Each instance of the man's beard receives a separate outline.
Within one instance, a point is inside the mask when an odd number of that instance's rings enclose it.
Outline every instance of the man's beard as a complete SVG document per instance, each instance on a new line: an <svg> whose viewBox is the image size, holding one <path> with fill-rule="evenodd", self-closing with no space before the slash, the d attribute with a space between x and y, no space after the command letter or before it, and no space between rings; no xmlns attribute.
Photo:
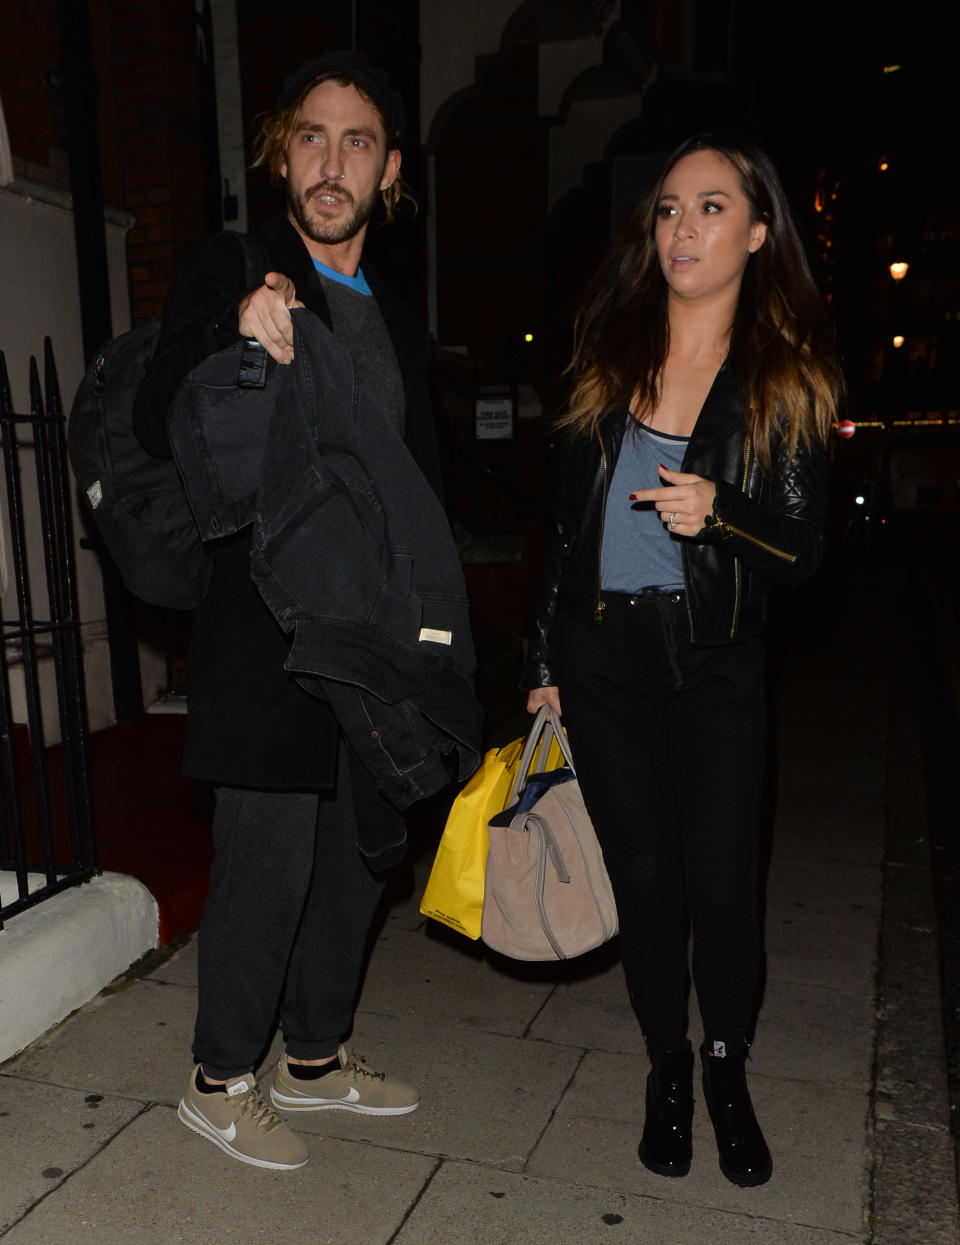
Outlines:
<svg viewBox="0 0 960 1245"><path fill-rule="evenodd" d="M357 203L351 193L337 183L321 182L307 189L304 193L296 194L287 185L287 203L290 214L302 233L314 241L323 244L335 244L347 241L356 236L371 218L379 192L375 187L366 199ZM308 214L308 204L315 194L327 192L341 197L353 210L348 216L329 221L317 216L311 218Z"/></svg>

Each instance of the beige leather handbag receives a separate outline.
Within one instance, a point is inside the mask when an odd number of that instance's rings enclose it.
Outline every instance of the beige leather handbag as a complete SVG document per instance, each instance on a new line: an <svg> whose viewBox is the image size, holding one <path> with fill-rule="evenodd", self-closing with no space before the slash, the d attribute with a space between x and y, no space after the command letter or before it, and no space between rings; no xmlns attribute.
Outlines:
<svg viewBox="0 0 960 1245"><path fill-rule="evenodd" d="M615 903L599 845L580 793L569 745L555 710L544 704L529 731L505 811L489 821L490 848L486 868L481 937L490 948L510 957L523 960L571 959L600 945L619 932ZM536 747L555 736L567 765L545 773L526 774Z"/></svg>

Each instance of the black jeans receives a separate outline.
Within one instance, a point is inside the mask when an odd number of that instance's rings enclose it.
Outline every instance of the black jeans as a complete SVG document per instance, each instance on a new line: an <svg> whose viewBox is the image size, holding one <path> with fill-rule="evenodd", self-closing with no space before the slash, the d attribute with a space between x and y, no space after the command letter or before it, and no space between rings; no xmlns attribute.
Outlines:
<svg viewBox="0 0 960 1245"><path fill-rule="evenodd" d="M372 874L357 846L357 830L346 749L340 744L336 791L325 793L260 791L219 787L214 820L215 857L211 870L210 891L200 924L198 976L199 996L193 1055L212 1079L226 1079L255 1068L271 1037L278 1010L288 1053L303 1060L335 1055L339 1043L350 1029L370 926L382 891L384 876Z"/></svg>
<svg viewBox="0 0 960 1245"><path fill-rule="evenodd" d="M726 647L696 647L690 644L685 596L647 589L637 597L604 592L607 607L600 627L560 615L560 697L583 795L602 847L618 905L621 955L631 1000L650 1049L675 1049L686 1042L688 986L688 924L693 936L693 976L707 1037L736 1043L750 1032L762 950L758 890L758 828L764 770L765 726L762 643L758 638Z"/></svg>

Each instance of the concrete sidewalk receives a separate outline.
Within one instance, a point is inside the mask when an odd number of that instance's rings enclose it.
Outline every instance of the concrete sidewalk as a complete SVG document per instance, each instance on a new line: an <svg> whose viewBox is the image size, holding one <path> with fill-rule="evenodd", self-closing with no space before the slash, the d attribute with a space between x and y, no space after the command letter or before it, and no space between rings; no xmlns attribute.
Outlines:
<svg viewBox="0 0 960 1245"><path fill-rule="evenodd" d="M0 1070L0 1234L16 1245L93 1245L326 1242L342 1245L612 1245L739 1245L744 1242L809 1245L872 1241L879 1245L947 1245L957 1239L956 1182L947 1114L939 1004L918 759L910 750L910 690L888 676L887 644L876 628L793 653L779 677L779 796L768 889L766 995L753 1053L751 1087L774 1158L774 1178L762 1188L739 1190L722 1177L705 1108L698 1092L693 1167L687 1179L667 1180L647 1172L636 1159L647 1058L610 948L566 966L515 966L422 919L416 908L430 859L418 859L387 914L372 956L351 1045L421 1088L423 1105L413 1115L376 1120L333 1111L295 1119L312 1149L312 1163L293 1173L272 1173L238 1164L183 1128L174 1112L188 1074L195 992L195 941L119 981ZM889 765L888 719L903 744ZM268 1084L277 1047L261 1070Z"/></svg>

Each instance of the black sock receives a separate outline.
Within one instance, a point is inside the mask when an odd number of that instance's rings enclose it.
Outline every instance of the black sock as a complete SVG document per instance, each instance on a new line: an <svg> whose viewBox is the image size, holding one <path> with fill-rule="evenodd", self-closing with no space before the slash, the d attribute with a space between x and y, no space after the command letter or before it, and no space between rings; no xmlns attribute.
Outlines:
<svg viewBox="0 0 960 1245"><path fill-rule="evenodd" d="M205 1094L225 1093L225 1084L210 1084L205 1079L201 1067L198 1065L195 1077L195 1084L198 1091Z"/></svg>
<svg viewBox="0 0 960 1245"><path fill-rule="evenodd" d="M339 1059L336 1055L331 1062L320 1065L308 1065L292 1063L288 1058L287 1067L293 1079L308 1080L316 1080L330 1073L341 1069L341 1064Z"/></svg>

